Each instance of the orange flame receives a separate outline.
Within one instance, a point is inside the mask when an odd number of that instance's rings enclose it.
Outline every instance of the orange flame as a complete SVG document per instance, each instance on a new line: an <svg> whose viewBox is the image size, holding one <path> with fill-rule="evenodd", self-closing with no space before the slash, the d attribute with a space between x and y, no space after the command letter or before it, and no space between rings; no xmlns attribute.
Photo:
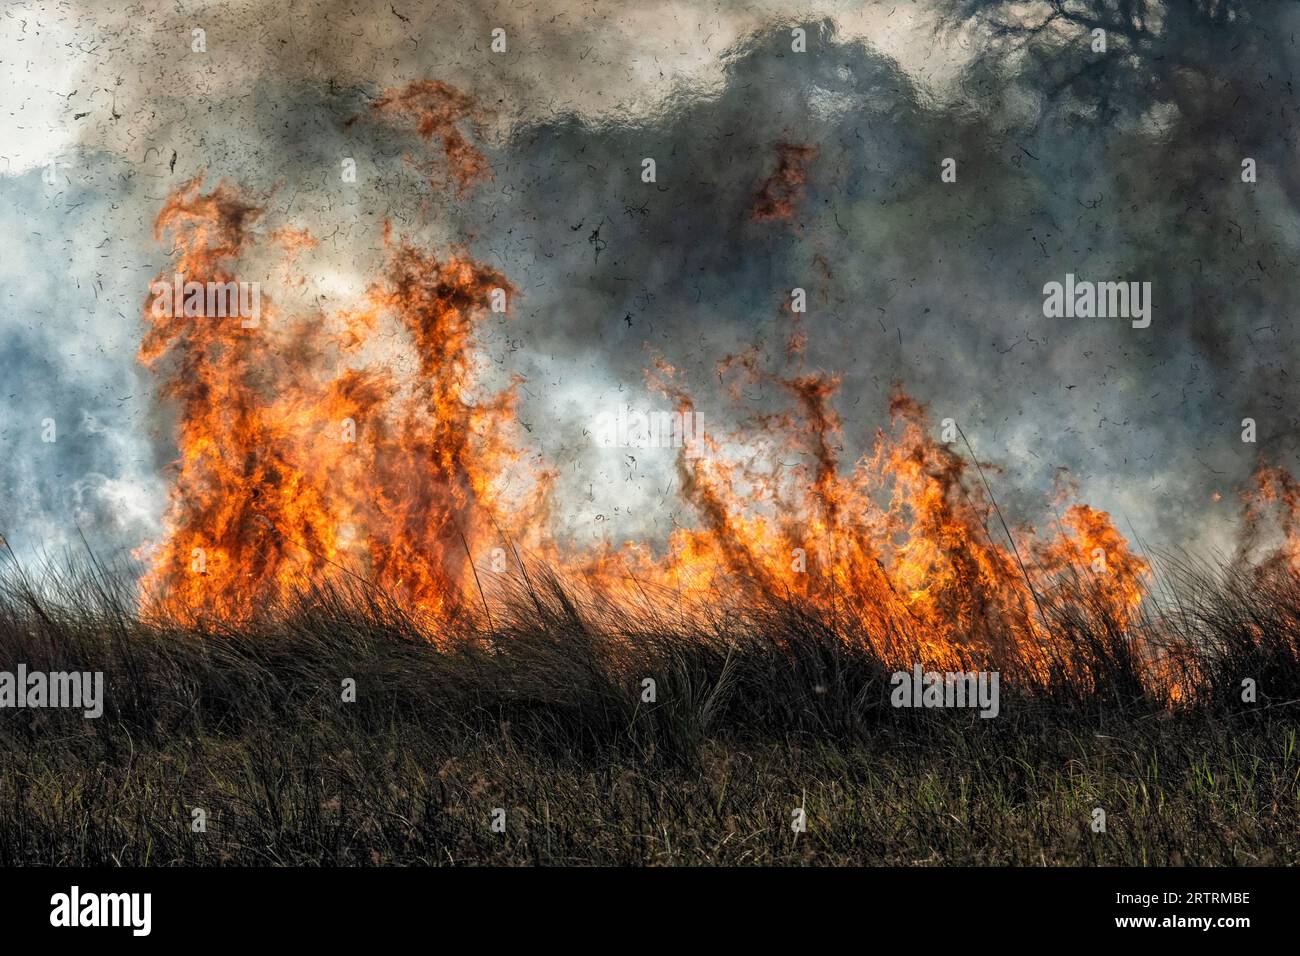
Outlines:
<svg viewBox="0 0 1300 956"><path fill-rule="evenodd" d="M161 318L152 314L139 357L162 377L162 394L178 405L180 451L164 540L144 581L147 592L186 613L242 620L306 580L341 572L356 573L436 617L462 606L472 553L509 522L511 532L535 543L544 539L546 475L534 475L525 501L504 501L500 478L523 457L511 441L512 389L474 403L474 332L494 290L513 291L505 277L459 253L442 262L406 242L390 242L386 276L370 288L365 307L338 315L288 321L263 296L265 320L258 329L243 329L236 318ZM761 417L751 433L706 436L709 455L678 459L682 493L699 515L698 527L676 530L662 559L635 543L598 555L548 556L601 582L631 574L640 584L674 589L688 605L718 593L796 596L830 613L852 616L889 637L890 651L946 664L1016 649L1032 668L1046 667L1047 630L1039 598L1065 575L1091 574L1099 600L1122 618L1137 611L1146 562L1132 554L1106 514L1077 503L1066 510L1061 534L1052 541L992 524L993 506L965 459L933 436L924 408L899 391L891 402L892 435L878 432L873 449L846 471L841 466L842 424L832 405L839 381L823 373L772 374L750 352L721 362L717 373L737 396L745 382L764 381L789 397L790 410ZM168 200L157 219L158 236L171 236L180 254L176 269L191 281L233 281L237 263L256 246L261 209L224 184L204 194L197 179ZM413 375L398 376L395 364L348 365L381 331L401 333L415 358ZM650 380L685 412L695 408L668 365L657 363ZM310 244L302 233L281 228L267 237L293 253Z"/></svg>
<svg viewBox="0 0 1300 956"><path fill-rule="evenodd" d="M809 167L819 152L814 146L782 142L776 144L777 166L760 187L753 199L752 219L759 222L776 220L790 222L794 217L797 205L802 198L807 181Z"/></svg>
<svg viewBox="0 0 1300 956"><path fill-rule="evenodd" d="M742 437L712 438L710 456L679 462L683 493L700 515L700 527L675 531L666 560L657 560L638 544L629 544L615 555L637 580L670 589L687 600L709 601L728 591L798 596L826 613L856 618L865 633L890 634L888 652L945 665L1017 652L1027 668L1041 673L1048 665L1050 637L1039 599L1065 574L1089 576L1086 586L1117 620L1126 621L1138 610L1148 565L1129 548L1106 514L1080 504L1067 510L1062 535L1045 541L1024 530L1011 532L1020 541L1016 547L1006 538L981 484L971 480L971 464L933 436L924 408L899 390L891 401L892 435L877 433L874 448L844 474L837 459L842 426L830 403L839 382L821 373L784 378L758 372L752 354L723 362L719 369L767 379L793 398L794 414L765 417L757 423L765 434L782 438L765 456L725 455L725 447L747 447ZM686 408L690 399L660 380L660 384ZM598 564L608 574L615 563L606 555Z"/></svg>
<svg viewBox="0 0 1300 956"><path fill-rule="evenodd" d="M481 396L475 364L476 331L496 291L514 293L506 277L459 250L441 259L385 231L387 266L358 309L289 320L265 295L259 328L243 328L238 317L166 318L148 308L139 359L159 376L161 395L176 407L178 452L163 541L153 551L143 588L159 606L188 619L246 620L310 580L355 573L439 621L465 606L476 554L512 535L570 574L612 591L626 581L674 593L684 611L714 605L727 594L752 603L788 596L854 628L890 659L965 668L976 662L1013 660L1040 677L1060 664L1060 634L1051 619L1058 595L1087 593L1090 607L1122 629L1139 618L1150 569L1103 512L1067 499L1055 535L1009 525L991 496L987 465L964 456L937 435L922 406L898 389L890 401L890 426L855 463L842 464L843 425L833 405L839 379L802 369L803 339L796 315L788 353L799 366L791 375L766 371L754 350L723 360L716 372L733 398L755 383L787 399L787 409L768 412L730 434L708 433L703 456L678 455L680 491L699 519L674 531L662 556L637 541L576 555L546 544L548 472L528 470L514 436L514 389ZM171 238L178 256L174 269L189 281L232 283L241 262L269 243L289 258L314 245L310 235L288 227L258 234L264 211L235 188L193 180L168 199L155 222L158 239ZM438 136L462 188L486 173L486 164L454 126L473 112L470 101L442 84L418 84L377 101L374 109L414 114L422 137ZM1281 508L1284 543L1276 559L1300 567L1300 485L1280 467L1260 467L1256 492L1245 496L1247 540L1259 537L1269 507ZM647 378L684 413L696 408L669 365L656 361ZM364 356L395 340L415 361L383 362ZM525 491L506 496L504 478L523 463Z"/></svg>
<svg viewBox="0 0 1300 956"><path fill-rule="evenodd" d="M308 578L353 568L429 613L445 613L460 601L465 563L456 557L504 512L493 482L518 455L506 445L501 425L512 417L513 395L510 390L473 405L474 378L471 362L474 328L493 290L512 291L505 277L458 254L442 262L404 242L391 248L386 280L371 287L367 309L343 316L333 342L318 334L323 317L284 322L265 296L258 328L242 328L240 317L171 318L149 310L140 360L161 376L161 394L177 404L179 456L163 542L144 581L145 592L184 612L240 620ZM236 190L222 184L204 194L199 179L184 185L164 206L155 225L158 237L171 236L180 254L176 266L187 282L234 281L237 261L257 243L252 228L262 211ZM414 382L396 381L392 369L342 366L341 356L360 347L385 318L406 335L418 361ZM541 505L536 497L522 506L524 513Z"/></svg>
<svg viewBox="0 0 1300 956"><path fill-rule="evenodd" d="M1276 568L1300 569L1300 483L1282 466L1261 461L1253 476L1252 487L1242 491L1242 533L1239 549L1239 562L1249 564L1252 556L1263 550L1264 554L1257 567L1262 574ZM1276 525L1270 525L1269 516L1275 517Z"/></svg>
<svg viewBox="0 0 1300 956"><path fill-rule="evenodd" d="M477 131L483 120L474 99L447 84L437 81L415 81L402 89L389 89L370 105L374 115L412 122L419 137L428 142L436 137L441 142L446 168L461 192L490 177L490 164L484 154L474 146L457 125L467 122ZM407 156L406 161L423 172L435 188L442 186L442 175L434 163ZM351 127L357 116L346 124Z"/></svg>

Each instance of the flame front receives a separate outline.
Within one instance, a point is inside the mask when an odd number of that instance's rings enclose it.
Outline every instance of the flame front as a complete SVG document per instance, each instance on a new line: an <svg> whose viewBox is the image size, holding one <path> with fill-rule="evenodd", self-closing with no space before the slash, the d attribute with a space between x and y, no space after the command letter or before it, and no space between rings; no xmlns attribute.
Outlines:
<svg viewBox="0 0 1300 956"><path fill-rule="evenodd" d="M238 317L168 318L145 311L149 326L139 357L160 376L162 394L177 405L179 450L165 538L153 556L145 591L176 614L240 621L306 582L339 573L356 574L436 617L454 612L466 598L472 556L506 533L525 541L545 541L547 476L533 475L527 500L500 500L501 475L524 457L512 440L513 390L473 401L475 330L493 291L513 292L507 278L459 253L443 260L387 236L388 265L360 310L289 320L264 296L261 323L246 330ZM679 459L682 493L699 515L698 527L677 529L663 557L634 542L593 555L564 555L551 545L546 557L588 581L615 583L630 574L641 585L669 589L687 604L724 591L748 596L793 595L822 610L867 621L896 645L885 649L947 664L1014 648L1045 666L1033 650L1048 640L1041 603L1057 579L1086 577L1108 608L1124 616L1137 611L1146 563L1131 553L1106 514L1076 503L1065 512L1060 534L1048 541L993 523L994 508L966 458L934 438L924 409L900 391L891 402L892 434L878 433L872 450L847 470L837 460L843 429L832 404L839 381L820 372L783 376L762 371L754 354L721 362L717 373L735 387L763 378L790 398L790 410L765 416L747 433L706 436L710 454ZM195 180L168 199L157 220L157 234L176 243L176 268L187 280L229 282L256 245L260 208L224 184L205 193ZM351 363L381 331L399 330L414 359L405 375L388 365ZM651 380L686 412L695 406L661 362ZM291 252L311 242L299 230L272 233ZM1095 549L1104 554L1105 568L1091 567Z"/></svg>
<svg viewBox="0 0 1300 956"><path fill-rule="evenodd" d="M941 441L924 408L898 388L890 404L891 425L855 463L840 462L844 428L834 407L838 378L801 368L803 332L794 316L787 371L768 371L755 351L724 359L716 373L732 396L757 383L787 402L728 434L707 434L702 455L678 455L679 491L698 516L694 526L676 528L661 555L641 542L611 542L594 553L567 553L547 535L549 472L530 468L516 430L514 387L484 395L475 373L476 332L494 297L514 294L508 278L458 250L440 258L385 230L386 267L357 309L332 315L286 316L264 295L258 327L245 328L238 317L171 318L148 307L140 360L158 376L161 394L176 410L178 451L163 540L149 549L144 591L157 607L183 619L246 620L314 581L353 574L440 622L473 605L475 555L517 540L566 576L607 592L660 590L688 615L730 600L751 606L788 598L877 647L883 658L953 668L1008 661L1038 679L1060 667L1071 614L1087 613L1122 635L1141 618L1151 568L1116 529L1109 515L1062 494L1053 531L1045 534L1009 521L992 497L991 466L977 461L966 441ZM234 281L243 261L271 247L291 256L315 242L299 229L258 233L264 210L234 187L195 180L178 189L159 212L155 232L177 249L174 271L197 283ZM460 188L485 175L486 161L454 129L471 106L443 86L426 84L387 93L374 110L415 116L420 136L440 138ZM1246 505L1246 532L1257 535L1268 506L1284 509L1284 541L1274 560L1300 566L1297 483L1282 469L1262 468ZM667 363L657 362L647 378L684 413L696 404ZM376 347L397 340L410 361L378 361ZM1157 667L1162 654L1147 648L1142 653ZM506 481L522 466L525 482Z"/></svg>
<svg viewBox="0 0 1300 956"><path fill-rule="evenodd" d="M612 577L622 565L636 578L703 604L737 591L749 602L789 595L833 619L853 621L855 633L878 636L884 658L963 668L979 661L1012 660L1040 678L1052 667L1055 636L1047 615L1055 588L1085 589L1096 611L1122 623L1132 620L1141 603L1148 562L1132 553L1106 513L1078 503L1068 507L1059 534L1046 539L1002 523L971 463L935 437L924 408L899 390L891 402L892 433L878 432L872 450L845 471L836 458L843 426L831 405L838 381L821 373L781 377L757 371L753 355L721 363L719 375L731 370L778 386L793 400L790 414L763 417L754 435L711 439L712 455L679 462L684 496L695 505L701 526L674 532L666 560L633 543L600 560L600 571ZM666 388L687 406L689 398ZM728 459L725 449L741 449Z"/></svg>

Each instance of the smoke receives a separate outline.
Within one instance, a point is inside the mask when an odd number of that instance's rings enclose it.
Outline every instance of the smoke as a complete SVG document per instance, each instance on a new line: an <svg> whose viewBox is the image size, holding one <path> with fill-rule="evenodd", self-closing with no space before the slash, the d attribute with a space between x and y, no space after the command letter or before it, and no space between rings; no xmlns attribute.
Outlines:
<svg viewBox="0 0 1300 956"><path fill-rule="evenodd" d="M556 468L556 533L577 542L662 537L694 516L678 497L673 449L600 449L589 434L602 411L670 409L645 374L657 361L672 366L709 432L775 409L782 397L753 389L734 399L719 385L715 364L748 348L771 370L796 362L839 375L845 461L852 461L885 422L895 382L969 437L1003 506L1021 522L1053 521L1045 505L1065 468L1081 496L1157 547L1227 548L1237 519L1235 494L1261 458L1296 465L1295 338L1287 318L1295 293L1300 172L1294 169L1294 7L1220 2L1038 4L936 0L927 4L812 4L793 16L778 3L520 8L513 4L191 3L145 15L91 2L55 12L20 3L0 18L5 69L22 81L5 94L2 220L13 245L0 267L5 302L0 367L0 527L15 543L52 546L86 532L97 548L130 548L159 529L163 465L175 455L168 413L135 363L146 284L170 263L150 227L168 193L195 175L237 183L266 204L266 228L303 227L321 241L292 266L307 281L274 289L276 305L290 315L351 308L382 269L384 224L432 251L461 245L512 283L511 316L495 317L479 341L488 386L520 377L518 416L529 451ZM449 85L475 106L452 124L490 167L490 178L463 189L429 183L448 170L444 145L373 105L418 80ZM1043 317L1042 287L1069 274L1098 281L1150 281L1155 301L1150 329L1123 320ZM806 290L807 314L790 313L792 289ZM1245 417L1258 422L1258 443L1240 441ZM1256 161L1258 182L1241 181L1244 158ZM44 419L58 422L57 441L42 442ZM956 182L941 181L943 159L955 159ZM793 28L806 31L806 53L792 50ZM506 53L489 48L496 28L505 30ZM355 161L357 182L341 179L342 160ZM1097 25L1106 30L1107 52L1093 51ZM642 181L644 159L655 160L655 182Z"/></svg>

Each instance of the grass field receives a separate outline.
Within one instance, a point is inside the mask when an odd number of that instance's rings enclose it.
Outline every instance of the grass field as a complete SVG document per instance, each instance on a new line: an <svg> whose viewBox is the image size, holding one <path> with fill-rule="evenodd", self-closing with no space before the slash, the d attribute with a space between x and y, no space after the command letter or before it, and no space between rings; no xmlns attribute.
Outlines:
<svg viewBox="0 0 1300 956"><path fill-rule="evenodd" d="M1177 625L1195 650L1195 680L1177 701L1146 679L1131 655L1134 634L1071 634L1072 666L1034 685L1004 674L998 718L982 719L976 711L891 708L889 672L908 663L882 660L868 636L789 601L719 607L706 621L585 602L544 574L495 608L490 627L467 613L456 627L433 634L388 602L358 589L316 589L239 627L141 621L127 589L100 568L36 583L10 567L0 589L0 669L103 670L108 691L101 719L55 709L0 711L0 864L230 865L552 864L825 865L1294 864L1300 857L1300 757L1296 741L1300 674L1300 584L1290 571L1198 582L1153 628ZM1255 703L1240 700L1245 676L1259 684ZM642 701L645 677L656 681L655 702ZM342 701L344 680L356 681L356 702ZM1106 811L1106 832L1094 832L1094 808ZM191 829L195 807L206 813L205 832ZM806 811L806 831L791 828L796 807ZM496 808L504 809L504 833L492 828Z"/></svg>

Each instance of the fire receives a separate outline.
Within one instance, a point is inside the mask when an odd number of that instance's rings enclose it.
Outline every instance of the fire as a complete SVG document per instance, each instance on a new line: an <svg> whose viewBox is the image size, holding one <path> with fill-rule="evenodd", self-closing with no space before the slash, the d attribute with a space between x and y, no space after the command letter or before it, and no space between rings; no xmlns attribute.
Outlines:
<svg viewBox="0 0 1300 956"><path fill-rule="evenodd" d="M678 462L683 492L700 516L699 527L674 532L666 560L657 560L637 544L626 546L617 557L638 581L671 590L687 601L717 601L716 594L740 592L757 601L771 595L793 595L830 616L853 619L865 634L883 635L882 651L904 660L923 660L936 667L965 666L972 660L1017 658L1026 669L1041 676L1049 665L1052 635L1042 605L1054 587L1084 587L1116 621L1130 621L1141 603L1147 562L1133 554L1107 514L1078 503L1067 509L1061 533L1048 539L1003 526L972 463L935 437L924 408L899 390L891 402L892 433L878 432L872 449L845 471L838 460L843 427L831 404L839 381L820 373L783 377L759 371L752 355L723 362L718 373L735 372L780 388L791 398L791 413L766 416L755 425L760 434L781 436L763 455L747 457L744 436L711 439L712 455ZM799 461L788 469L773 465L778 461ZM607 571L615 564L604 556L600 566ZM666 387L684 405L688 398ZM728 458L727 447L743 450Z"/></svg>
<svg viewBox="0 0 1300 956"><path fill-rule="evenodd" d="M459 127L467 123L476 130L482 125L483 118L473 98L446 84L436 81L427 80L410 83L406 88L388 90L370 105L375 117L413 123L418 136L428 143L436 138L440 141L448 173L461 192L490 177L490 164L482 152L478 150ZM406 161L423 172L435 189L443 185L443 176L435 163L406 155ZM350 126L360 117L355 117L346 124Z"/></svg>
<svg viewBox="0 0 1300 956"><path fill-rule="evenodd" d="M463 598L464 553L505 513L494 482L518 455L505 445L503 424L513 417L510 391L474 403L473 335L493 291L512 292L506 278L458 253L442 261L404 242L390 244L386 277L371 287L364 310L339 317L334 334L321 336L321 316L287 320L265 296L257 328L245 328L238 317L165 318L148 309L140 360L160 377L160 393L177 406L179 452L164 539L143 582L145 591L178 613L241 620L304 582L333 573L358 573L433 615L449 613ZM198 179L177 190L160 211L155 232L174 243L180 255L175 267L189 282L232 281L238 262L260 242L254 230L263 210L228 185L204 193ZM403 332L416 356L417 376L404 382L387 366L351 366L343 360L380 329ZM309 239L298 233L275 232L267 238L300 249ZM511 505L524 513L540 504L535 500Z"/></svg>
<svg viewBox="0 0 1300 956"><path fill-rule="evenodd" d="M507 277L459 250L438 255L384 229L387 264L358 307L332 315L287 316L264 294L260 323L250 329L237 317L163 318L147 307L140 361L158 376L160 394L177 413L177 454L163 540L151 548L143 592L160 609L185 619L246 620L315 580L353 574L440 623L477 604L476 563L488 549L518 542L568 577L613 594L629 586L671 593L685 615L733 601L752 606L792 598L897 662L953 670L993 661L1039 679L1062 665L1061 601L1085 594L1088 611L1126 635L1139 620L1151 571L1106 514L1062 492L1055 529L1047 534L1009 522L993 497L992 466L976 460L969 444L941 440L925 408L898 388L890 402L890 423L857 460L843 462L844 427L835 409L838 378L803 368L803 330L793 315L787 370L768 370L755 350L723 360L716 375L735 399L754 386L785 399L783 406L704 439L706 454L678 456L679 488L698 520L673 532L662 555L639 542L611 543L597 553L563 553L547 536L549 472L531 466L514 425L514 389L484 395L476 368L477 330L495 299L515 294ZM262 230L263 209L237 188L195 179L170 196L157 216L156 235L176 249L172 271L198 283L230 283L247 264L272 253L284 261L283 285L294 257L314 247L315 239L293 226ZM375 112L414 117L421 137L439 138L460 189L487 175L488 164L455 125L474 116L473 103L442 84L422 83L377 99ZM1300 567L1300 485L1281 468L1262 467L1246 504L1247 537L1258 536L1269 508L1281 509L1284 542L1277 559ZM763 194L777 212L792 200L812 153L796 152ZM668 364L656 361L647 379L686 414L696 403ZM376 357L396 341L405 361Z"/></svg>
<svg viewBox="0 0 1300 956"><path fill-rule="evenodd" d="M473 575L472 556L508 537L539 545L545 538L547 474L529 472L528 494L504 499L502 476L525 461L515 439L513 390L475 398L475 332L494 294L513 294L508 278L459 252L443 258L386 235L388 265L360 308L334 315L288 319L266 295L259 327L244 328L237 317L161 318L149 311L140 360L160 376L160 392L177 407L179 453L165 532L144 582L146 593L177 613L231 620L248 618L311 579L353 573L439 620L462 608ZM1048 539L1003 524L978 467L936 436L923 407L899 391L890 403L892 425L857 462L842 466L843 426L832 404L840 382L822 372L771 373L752 352L722 361L717 372L733 395L757 381L786 396L788 409L769 413L734 434L705 436L709 454L679 458L682 494L699 515L697 526L676 530L663 557L634 542L596 555L546 554L565 571L606 586L630 576L639 586L671 589L687 608L728 592L752 600L790 596L881 637L882 651L942 667L1012 653L1034 672L1045 668L1052 635L1042 607L1054 588L1081 581L1122 621L1137 611L1148 565L1131 551L1106 514L1079 503L1066 508L1059 535ZM291 255L311 246L311 236L288 227L260 234L261 209L236 189L222 184L205 193L197 179L178 190L159 213L156 232L179 250L175 269L191 281L232 282L241 261L269 244ZM414 359L404 375L400 363L363 360L368 345L396 334ZM684 413L695 409L672 369L658 362L649 377ZM796 327L789 353L803 361Z"/></svg>
<svg viewBox="0 0 1300 956"><path fill-rule="evenodd" d="M808 169L817 156L818 150L814 146L779 142L776 146L777 167L763 183L754 197L753 203L752 218L759 222L776 220L789 222L794 218L796 207L802 198L807 181Z"/></svg>
<svg viewBox="0 0 1300 956"><path fill-rule="evenodd" d="M1248 563L1257 552L1264 551L1264 555L1258 566L1262 573L1278 567L1300 570L1300 482L1280 465L1262 461L1254 473L1252 487L1242 491L1242 533L1239 549L1239 563ZM1268 523L1271 515L1275 520L1275 526ZM1270 530L1274 537L1269 540Z"/></svg>
<svg viewBox="0 0 1300 956"><path fill-rule="evenodd" d="M1135 612L1143 599L1142 583L1150 571L1149 563L1143 558L1131 552L1127 541L1117 530L1108 514L1080 502L1069 506L1061 520L1064 529L1054 546L1039 551L1040 566L1068 586L1076 584L1079 575L1091 573L1092 586L1109 608Z"/></svg>

